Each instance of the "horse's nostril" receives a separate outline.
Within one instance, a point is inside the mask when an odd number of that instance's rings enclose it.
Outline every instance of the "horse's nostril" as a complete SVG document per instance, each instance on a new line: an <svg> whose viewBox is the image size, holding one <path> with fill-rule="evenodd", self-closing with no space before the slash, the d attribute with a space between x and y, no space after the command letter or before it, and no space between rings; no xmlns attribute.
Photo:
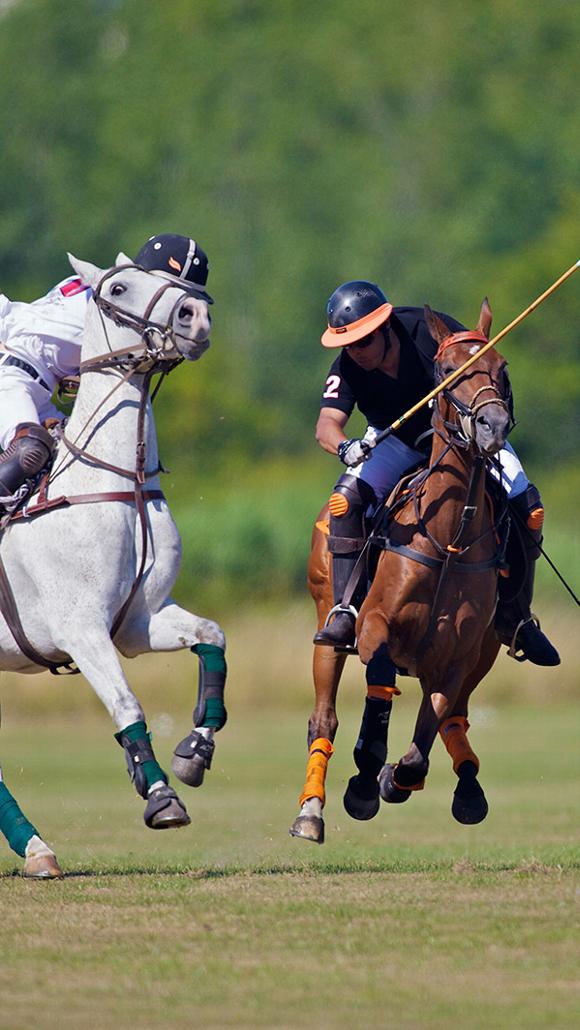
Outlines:
<svg viewBox="0 0 580 1030"><path fill-rule="evenodd" d="M183 304L180 308L178 314L179 320L186 321L187 319L191 319L191 311L187 305Z"/></svg>

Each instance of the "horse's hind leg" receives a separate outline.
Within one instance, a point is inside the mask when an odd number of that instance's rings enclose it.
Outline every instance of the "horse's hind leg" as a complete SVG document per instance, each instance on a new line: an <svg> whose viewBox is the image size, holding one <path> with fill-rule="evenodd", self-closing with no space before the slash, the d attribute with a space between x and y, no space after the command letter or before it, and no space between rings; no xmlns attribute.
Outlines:
<svg viewBox="0 0 580 1030"><path fill-rule="evenodd" d="M390 657L387 644L382 642L368 663L366 669L367 693L361 727L354 751L354 760L359 772L350 779L343 801L347 813L357 820L368 820L376 815L380 807L378 777L386 761L388 728L394 695L401 694L396 685L396 669Z"/></svg>
<svg viewBox="0 0 580 1030"><path fill-rule="evenodd" d="M215 622L195 616L171 601L153 615L148 613L131 621L122 631L118 645L123 654L130 656L146 652L161 652L189 648L199 659L199 678L197 702L193 714L193 729L175 748L172 764L173 773L183 782L191 786L201 786L206 771L210 768L215 747L213 735L225 725L227 718L224 697L227 669L225 658L225 639L222 630Z"/></svg>
<svg viewBox="0 0 580 1030"><path fill-rule="evenodd" d="M475 688L489 671L494 663L500 646L494 632L488 631L482 647L479 661L475 669L467 676L459 695L452 714L442 723L439 731L444 744L453 762L453 768L458 778L458 783L453 797L452 814L457 821L466 825L476 824L484 820L488 812L488 804L483 790L477 779L480 763L467 738L468 722L467 717L469 697Z"/></svg>
<svg viewBox="0 0 580 1030"><path fill-rule="evenodd" d="M61 878L63 875L54 853L44 842L36 829L25 816L3 780L2 772L0 768L0 831L5 837L11 849L25 860L22 875L27 878L48 879Z"/></svg>

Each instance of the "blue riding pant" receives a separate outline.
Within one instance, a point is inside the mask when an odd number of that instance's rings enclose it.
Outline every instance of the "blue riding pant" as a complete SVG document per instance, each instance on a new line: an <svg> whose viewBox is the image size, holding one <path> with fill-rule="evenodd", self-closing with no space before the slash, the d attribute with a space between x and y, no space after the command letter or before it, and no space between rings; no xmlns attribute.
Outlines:
<svg viewBox="0 0 580 1030"><path fill-rule="evenodd" d="M353 468L348 468L347 473L368 484L373 490L378 501L385 499L401 477L425 460L425 453L408 446L395 435L391 435L376 446L372 451L369 459ZM501 483L509 499L513 500L527 489L529 480L516 453L508 442L496 456L501 466ZM368 426L364 439L373 441L381 430ZM493 466L490 473L496 480L500 481L500 472Z"/></svg>

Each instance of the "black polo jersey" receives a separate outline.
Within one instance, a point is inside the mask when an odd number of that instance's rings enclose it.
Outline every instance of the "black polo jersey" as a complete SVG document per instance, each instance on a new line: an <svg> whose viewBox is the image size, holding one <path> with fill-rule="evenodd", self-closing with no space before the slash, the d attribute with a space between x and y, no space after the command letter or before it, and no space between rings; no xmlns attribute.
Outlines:
<svg viewBox="0 0 580 1030"><path fill-rule="evenodd" d="M343 348L331 367L321 400L321 407L336 408L350 416L356 405L370 425L381 430L387 427L428 393L434 386L433 361L437 347L428 330L422 308L398 307L393 310L389 323L400 340L400 361L397 379L392 378L379 370L365 371L348 355L347 348ZM411 448L417 437L430 427L431 411L426 405L412 416L395 434ZM466 328L447 314L436 312L452 332L462 331Z"/></svg>

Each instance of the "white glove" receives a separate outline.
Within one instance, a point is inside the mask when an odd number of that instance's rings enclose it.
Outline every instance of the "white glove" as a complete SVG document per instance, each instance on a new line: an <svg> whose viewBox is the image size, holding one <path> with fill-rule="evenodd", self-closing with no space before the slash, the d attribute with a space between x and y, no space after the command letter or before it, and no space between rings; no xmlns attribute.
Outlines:
<svg viewBox="0 0 580 1030"><path fill-rule="evenodd" d="M338 457L346 466L353 467L370 458L371 454L371 448L368 441L360 439L343 440L338 446L337 451Z"/></svg>

